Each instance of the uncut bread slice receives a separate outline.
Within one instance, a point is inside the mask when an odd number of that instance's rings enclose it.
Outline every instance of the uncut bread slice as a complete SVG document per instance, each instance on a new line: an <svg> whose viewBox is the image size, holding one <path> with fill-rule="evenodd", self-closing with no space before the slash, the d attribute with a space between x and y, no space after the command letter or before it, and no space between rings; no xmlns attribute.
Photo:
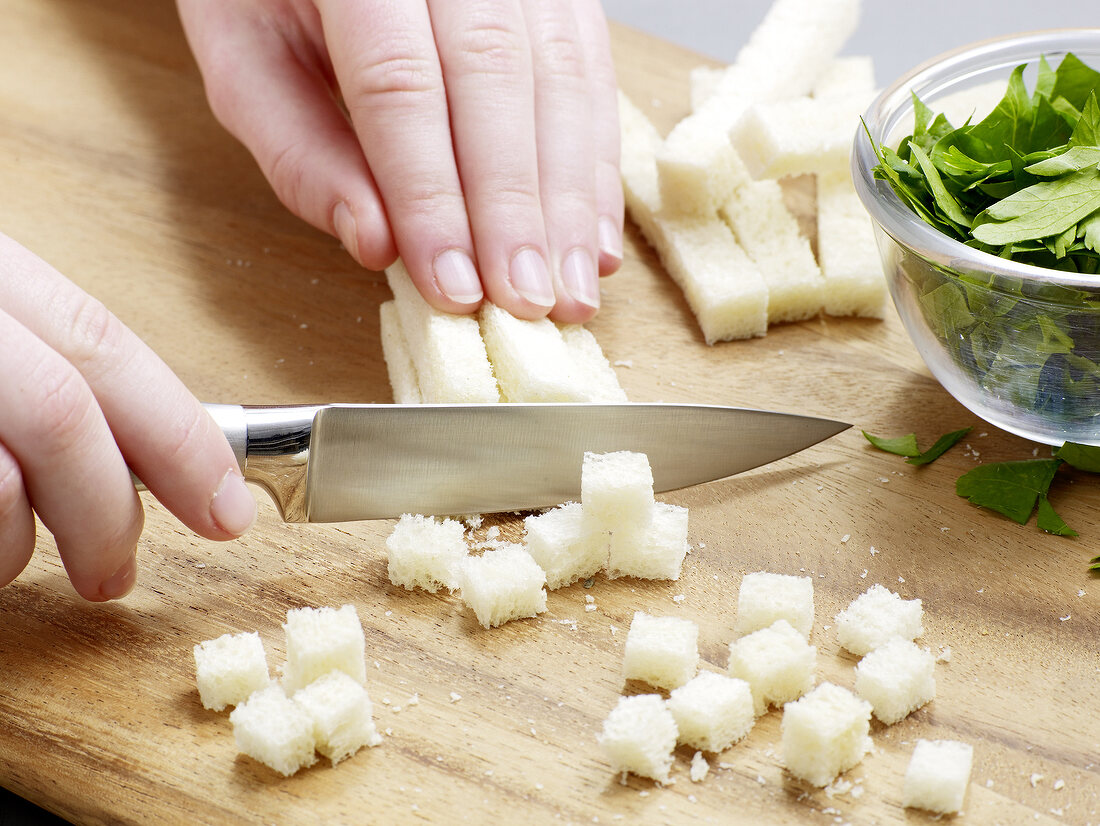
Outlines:
<svg viewBox="0 0 1100 826"><path fill-rule="evenodd" d="M417 375L421 397L424 403L477 403L500 402L500 396L477 322L473 317L444 313L432 307L420 296L401 260L386 269L386 277L394 296L402 329Z"/></svg>
<svg viewBox="0 0 1100 826"><path fill-rule="evenodd" d="M665 268L684 293L709 345L717 341L763 336L768 330L768 290L762 274L735 239L731 230L715 213L709 216L682 215L670 216L662 211L655 152L661 140L654 127L626 96L619 93L622 154L621 169L627 210L658 254Z"/></svg>
<svg viewBox="0 0 1100 826"><path fill-rule="evenodd" d="M423 400L421 396L415 366L402 330L396 301L390 300L380 305L380 333L383 355L395 403L400 404L420 404Z"/></svg>

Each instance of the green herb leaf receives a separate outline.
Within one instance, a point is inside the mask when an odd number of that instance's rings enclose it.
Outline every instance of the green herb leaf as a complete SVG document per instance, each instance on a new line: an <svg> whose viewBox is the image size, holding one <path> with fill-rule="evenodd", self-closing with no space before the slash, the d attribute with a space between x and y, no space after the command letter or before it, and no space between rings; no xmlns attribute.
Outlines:
<svg viewBox="0 0 1100 826"><path fill-rule="evenodd" d="M907 459L907 463L919 466L929 464L940 456L957 443L971 431L971 426L940 436L930 449Z"/></svg>
<svg viewBox="0 0 1100 826"><path fill-rule="evenodd" d="M1055 452L1054 456L1077 469L1093 473L1100 473L1100 447L1070 442L1066 442Z"/></svg>
<svg viewBox="0 0 1100 826"><path fill-rule="evenodd" d="M1045 181L1026 188L987 208L986 214L997 221L976 226L973 232L975 238L987 244L998 245L1061 234L1100 208L1100 169L1090 167L1052 181Z"/></svg>
<svg viewBox="0 0 1100 826"><path fill-rule="evenodd" d="M996 511L1021 524L1027 523L1040 496L1045 497L1061 462L1059 459L1037 459L1033 460L990 463L978 466L960 477L956 483L956 493L976 505Z"/></svg>
<svg viewBox="0 0 1100 826"><path fill-rule="evenodd" d="M1029 173L1041 177L1057 177L1089 167L1094 167L1100 164L1100 146L1075 146L1062 153L1048 159L1029 164L1025 168Z"/></svg>
<svg viewBox="0 0 1100 826"><path fill-rule="evenodd" d="M1041 495L1038 502L1037 519L1037 526L1046 532L1057 535L1074 537L1078 536L1078 532L1068 526L1062 518L1055 512L1046 495Z"/></svg>
<svg viewBox="0 0 1100 826"><path fill-rule="evenodd" d="M865 431L861 431L865 438L878 449L897 455L908 457L914 457L920 454L915 434L911 433L905 436L890 438L877 437Z"/></svg>

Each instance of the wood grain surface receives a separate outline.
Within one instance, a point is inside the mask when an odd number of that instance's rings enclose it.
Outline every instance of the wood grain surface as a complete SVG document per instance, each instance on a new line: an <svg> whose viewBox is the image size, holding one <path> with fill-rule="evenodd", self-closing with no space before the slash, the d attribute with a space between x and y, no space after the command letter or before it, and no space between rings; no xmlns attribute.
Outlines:
<svg viewBox="0 0 1100 826"><path fill-rule="evenodd" d="M259 523L245 539L224 545L197 539L149 497L136 591L119 604L91 605L74 596L46 531L29 570L0 593L0 785L78 823L924 823L929 817L900 807L902 775L916 738L956 738L974 744L975 762L963 823L1100 822L1099 584L1085 570L1100 547L1100 493L1093 477L1067 474L1053 504L1081 537L1063 540L976 509L953 493L955 478L979 461L1029 458L1035 446L977 421L930 378L893 314L883 322L825 318L776 327L764 339L706 347L683 299L633 228L628 228L624 269L604 282L604 309L591 326L632 399L736 404L841 418L857 427L796 456L732 479L660 497L690 508L692 551L679 582L597 581L551 593L545 615L485 632L452 595L406 592L387 583L384 544L390 521L314 526L283 525L262 493ZM0 227L101 299L145 339L204 401L255 403L391 400L378 339L378 306L389 294L381 276L357 268L335 241L299 222L276 201L248 154L213 121L171 3L146 0L1 0L0 16ZM741 575L758 570L812 575L816 591L819 677L852 687L854 658L841 652L829 627L835 613L875 581L925 603L924 645L953 652L938 668L936 701L893 727L872 726L876 752L845 776L864 791L831 796L790 778L780 765L778 712L763 716L744 742L715 757L703 783L689 781L690 749L679 749L670 786L614 777L595 743L603 718L625 691L620 666L626 632L635 609L698 621L705 667L724 669ZM325 762L286 779L236 752L227 715L203 710L195 690L191 646L226 632L259 630L273 666L283 659L282 622L288 607L356 604L367 634L368 684L385 742L333 768ZM622 88L666 130L686 112L692 54L616 26L615 53ZM886 435L916 432L922 441L973 424L968 441L923 470L868 447L858 428ZM518 519L487 519L506 535L518 537ZM810 201L804 180L789 190L802 211Z"/></svg>

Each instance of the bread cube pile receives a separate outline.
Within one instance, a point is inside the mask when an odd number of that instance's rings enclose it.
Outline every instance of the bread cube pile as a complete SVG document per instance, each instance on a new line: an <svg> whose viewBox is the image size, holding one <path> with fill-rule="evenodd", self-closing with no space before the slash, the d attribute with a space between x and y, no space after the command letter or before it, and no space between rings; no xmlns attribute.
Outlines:
<svg viewBox="0 0 1100 826"><path fill-rule="evenodd" d="M584 453L581 470L581 500L525 517L523 544L492 540L481 555L471 555L462 524L456 519L407 514L399 519L386 542L390 582L410 590L418 587L434 592L443 587L458 593L484 628L497 627L509 621L532 617L546 610L546 588L557 589L603 572L610 578L625 576L652 579L678 579L688 548L688 509L654 500L652 469L645 454L625 450L606 454Z"/></svg>
<svg viewBox="0 0 1100 826"><path fill-rule="evenodd" d="M625 94L619 97L622 152L621 173L628 212L684 294L708 343L766 335L769 324L800 320L819 315L883 317L887 290L877 253L872 224L854 191L847 163L860 115L876 94L870 57L836 57L858 23L859 0L776 0L732 65L719 69L699 69L692 73L692 111L664 138ZM809 174L817 178L817 256L784 202L780 179Z"/></svg>
<svg viewBox="0 0 1100 826"><path fill-rule="evenodd" d="M814 614L812 578L756 571L744 575L739 589L736 628L741 635L730 643L726 674L699 669L698 628L692 620L635 613L624 645L623 677L668 692L667 699L655 692L622 697L607 718L598 740L614 771L668 783L677 742L698 750L692 758L691 779L700 781L706 774L706 752L719 753L748 736L756 719L773 707L782 709L780 753L787 772L811 785L825 788L872 751L871 716L889 726L935 699L934 657L912 641L923 632L921 600L905 600L877 584L856 599L836 617L837 640L848 650L858 649L862 658L853 670L853 689L816 679L817 648L810 644ZM904 805L941 813L959 812L969 779L973 748L955 741L920 741L904 781Z"/></svg>
<svg viewBox="0 0 1100 826"><path fill-rule="evenodd" d="M450 314L434 309L421 297L401 259L385 271L394 298L380 306L381 344L394 398L398 404L529 402L627 402L627 398L614 371L591 332L579 324L556 324L548 319L522 320L485 301L476 317Z"/></svg>
<svg viewBox="0 0 1100 826"><path fill-rule="evenodd" d="M194 646L197 685L204 708L220 711L231 705L236 706L229 716L238 750L286 777L314 764L317 752L328 758L333 765L356 753L361 747L378 745L381 741L372 718L372 705L365 684L365 640L355 606L345 605L339 609L302 607L288 611L285 627L287 658L280 683L271 680L261 639L256 632L229 634Z"/></svg>

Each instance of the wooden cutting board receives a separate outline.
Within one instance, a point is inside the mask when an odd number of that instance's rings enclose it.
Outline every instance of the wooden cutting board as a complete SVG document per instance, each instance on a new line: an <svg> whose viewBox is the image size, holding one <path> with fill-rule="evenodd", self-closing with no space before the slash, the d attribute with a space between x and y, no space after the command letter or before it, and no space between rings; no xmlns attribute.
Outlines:
<svg viewBox="0 0 1100 826"><path fill-rule="evenodd" d="M893 314L883 322L824 318L773 328L765 339L707 347L680 294L631 227L622 272L604 281L604 309L591 326L632 399L747 405L841 418L857 427L805 452L743 476L661 497L690 508L692 551L679 582L605 581L552 592L545 615L484 632L453 596L406 592L387 583L384 544L390 521L324 526L284 526L265 498L257 527L244 540L223 545L197 539L149 498L139 586L123 603L92 606L75 597L45 531L30 569L0 593L0 784L71 820L83 823L395 823L399 822L910 823L928 819L900 808L902 775L916 738L959 738L976 748L965 823L1096 822L1100 789L1099 584L1085 570L1100 546L1100 490L1092 477L1068 475L1053 502L1081 538L1058 539L976 509L953 494L954 479L979 461L1030 457L1034 446L977 421L930 378ZM378 306L389 295L381 276L356 268L335 241L305 226L279 206L248 155L213 121L171 4L144 0L2 0L0 9L0 227L104 300L207 401L259 403L391 400L378 340ZM740 577L755 570L811 575L816 589L819 677L852 686L854 658L841 653L829 627L835 613L875 581L925 603L924 645L953 652L937 669L938 698L903 722L873 729L876 752L845 776L864 792L829 795L785 775L779 759L779 713L765 715L744 742L715 757L703 782L688 779L691 749L678 750L671 786L613 776L594 741L603 719L625 690L619 665L634 610L694 619L707 668L724 669ZM194 685L192 645L227 632L259 630L273 666L284 656L281 625L288 607L355 604L366 630L370 688L385 743L332 768L324 762L287 780L236 752L227 716L202 709ZM649 37L615 27L615 53L622 87L666 130L685 113L692 55ZM967 442L919 471L868 446L858 428L892 436L915 431L922 442L972 424ZM802 210L808 202L805 182L790 190ZM516 518L489 521L516 538Z"/></svg>

